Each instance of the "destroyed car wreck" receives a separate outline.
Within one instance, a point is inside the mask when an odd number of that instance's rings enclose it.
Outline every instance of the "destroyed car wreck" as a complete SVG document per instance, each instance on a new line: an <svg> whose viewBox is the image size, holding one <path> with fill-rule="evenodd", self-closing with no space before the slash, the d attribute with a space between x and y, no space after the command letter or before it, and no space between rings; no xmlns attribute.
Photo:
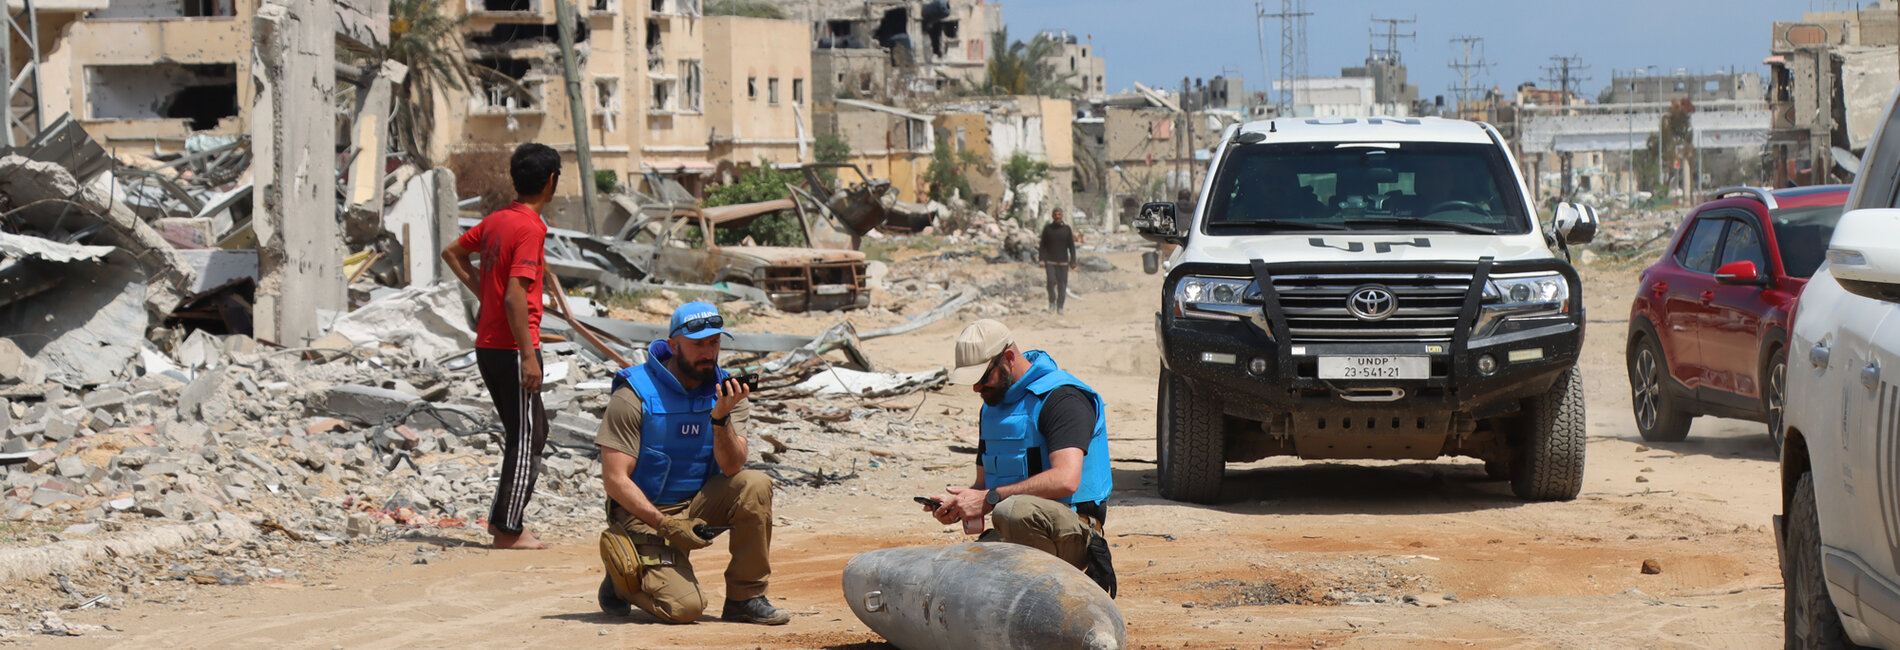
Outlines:
<svg viewBox="0 0 1900 650"><path fill-rule="evenodd" d="M636 262L655 276L688 283L738 285L761 290L776 309L789 312L861 309L870 305L870 291L866 282L866 256L860 251L813 247L813 224L801 206L789 198L767 202L678 211L664 218L648 218L629 222L615 238L613 249L623 257ZM795 219L804 246L719 245L717 234L720 229L740 229L769 214Z"/></svg>

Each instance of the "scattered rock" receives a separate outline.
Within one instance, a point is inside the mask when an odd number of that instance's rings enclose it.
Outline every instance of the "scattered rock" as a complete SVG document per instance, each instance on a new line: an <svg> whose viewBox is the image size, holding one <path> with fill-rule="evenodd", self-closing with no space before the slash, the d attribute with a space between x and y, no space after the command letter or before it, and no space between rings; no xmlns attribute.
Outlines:
<svg viewBox="0 0 1900 650"><path fill-rule="evenodd" d="M1662 568L1659 562L1654 559L1644 559L1641 565L1641 573L1647 575L1653 575L1662 573Z"/></svg>

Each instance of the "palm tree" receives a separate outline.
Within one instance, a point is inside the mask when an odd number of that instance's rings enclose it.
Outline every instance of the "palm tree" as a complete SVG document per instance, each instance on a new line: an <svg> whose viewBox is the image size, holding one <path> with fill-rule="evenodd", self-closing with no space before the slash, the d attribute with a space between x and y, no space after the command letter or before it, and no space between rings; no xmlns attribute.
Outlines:
<svg viewBox="0 0 1900 650"><path fill-rule="evenodd" d="M426 169L433 166L428 150L435 128L435 101L437 94L461 93L475 86L471 66L464 52L460 30L467 17L450 17L444 13L441 0L391 0L390 44L387 57L408 67L408 74L394 90L395 114L391 124L395 142L408 152L413 162Z"/></svg>
<svg viewBox="0 0 1900 650"><path fill-rule="evenodd" d="M987 92L1002 95L1024 95L1063 96L1077 92L1078 88L1070 82L1076 75L1072 72L1060 72L1053 62L1060 58L1062 42L1046 34L1038 34L1027 43L1009 40L1006 26L992 33L992 55L987 66L988 85Z"/></svg>

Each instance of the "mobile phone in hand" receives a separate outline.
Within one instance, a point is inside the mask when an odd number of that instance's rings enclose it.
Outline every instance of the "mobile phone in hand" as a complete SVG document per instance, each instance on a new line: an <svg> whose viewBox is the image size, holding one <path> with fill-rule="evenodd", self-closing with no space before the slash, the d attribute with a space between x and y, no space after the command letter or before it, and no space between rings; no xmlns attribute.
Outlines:
<svg viewBox="0 0 1900 650"><path fill-rule="evenodd" d="M747 373L734 377L747 386L748 390L755 392L758 390L758 385L760 378L760 373L752 372L754 373Z"/></svg>
<svg viewBox="0 0 1900 650"><path fill-rule="evenodd" d="M934 510L940 509L942 506L941 502L934 499L919 496L914 498L915 501Z"/></svg>
<svg viewBox="0 0 1900 650"><path fill-rule="evenodd" d="M695 535L706 541L711 541L722 533L731 530L733 526L712 526L701 524L695 526L693 530Z"/></svg>

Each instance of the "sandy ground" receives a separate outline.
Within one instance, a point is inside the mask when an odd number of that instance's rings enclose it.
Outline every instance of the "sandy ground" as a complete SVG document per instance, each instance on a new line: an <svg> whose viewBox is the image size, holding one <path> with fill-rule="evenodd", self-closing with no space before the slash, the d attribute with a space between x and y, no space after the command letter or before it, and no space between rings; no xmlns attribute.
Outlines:
<svg viewBox="0 0 1900 650"><path fill-rule="evenodd" d="M1486 480L1477 461L1313 463L1276 459L1229 469L1221 506L1194 506L1160 500L1154 488L1155 351L1152 336L1160 276L1142 276L1134 253L1110 256L1120 270L1076 283L1105 289L1071 301L1068 315L1027 312L1009 319L1021 342L1043 350L1105 394L1117 490L1108 526L1122 585L1121 606L1133 647L1594 648L1779 648L1783 595L1769 522L1776 505L1774 453L1761 424L1704 418L1683 443L1644 445L1633 427L1622 355L1632 271L1586 270L1588 329L1585 365L1590 437L1584 494L1574 502L1525 504L1510 496L1507 483ZM592 595L601 575L594 540L597 530L550 531L557 547L546 552L499 552L474 546L468 532L370 547L341 562L302 569L302 580L146 594L116 610L68 612L67 621L108 625L109 631L76 639L40 638L46 647L489 647L607 645L638 647L883 648L845 606L838 580L842 566L856 552L896 545L942 543L962 538L918 513L909 497L970 480L976 397L963 388L890 400L881 406L952 427L953 435L898 449L866 447L836 460L860 466L861 478L825 488L783 490L778 497L772 599L796 614L791 624L770 629L715 621L672 627L641 614L625 620L599 614ZM958 323L943 322L904 336L868 341L867 350L880 365L913 372L945 364ZM693 558L712 600L719 602L726 545L719 543ZM1643 560L1660 562L1661 574L1641 574Z"/></svg>

